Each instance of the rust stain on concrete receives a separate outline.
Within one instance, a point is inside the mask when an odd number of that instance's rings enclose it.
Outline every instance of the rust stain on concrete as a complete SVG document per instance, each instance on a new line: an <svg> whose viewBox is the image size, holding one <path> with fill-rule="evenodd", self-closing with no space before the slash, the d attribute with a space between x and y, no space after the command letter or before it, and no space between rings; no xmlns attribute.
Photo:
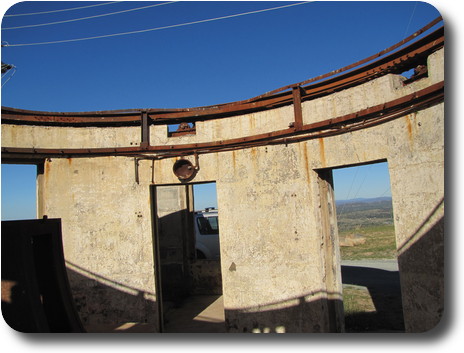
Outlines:
<svg viewBox="0 0 464 353"><path fill-rule="evenodd" d="M250 131L252 132L255 128L255 121L254 116L255 115L251 114L249 119L249 123Z"/></svg>
<svg viewBox="0 0 464 353"><path fill-rule="evenodd" d="M252 147L251 150L252 161L254 170L257 171L258 169L258 152L256 147Z"/></svg>
<svg viewBox="0 0 464 353"><path fill-rule="evenodd" d="M319 140L320 159L322 167L323 166L326 166L326 159L325 154L324 139L322 138L317 139Z"/></svg>
<svg viewBox="0 0 464 353"><path fill-rule="evenodd" d="M49 176L48 175L50 172L50 162L46 161L45 164L44 172L45 176Z"/></svg>
<svg viewBox="0 0 464 353"><path fill-rule="evenodd" d="M232 151L232 161L234 172L236 168L236 152L234 151Z"/></svg>
<svg viewBox="0 0 464 353"><path fill-rule="evenodd" d="M411 143L413 138L412 135L412 126L411 122L409 118L409 116L405 116L405 118L407 129L408 138Z"/></svg>
<svg viewBox="0 0 464 353"><path fill-rule="evenodd" d="M304 143L299 145L300 151L302 147L302 151L304 166L305 169L308 185L311 181L310 173L311 169L309 165L309 160L308 155L307 144L305 141Z"/></svg>

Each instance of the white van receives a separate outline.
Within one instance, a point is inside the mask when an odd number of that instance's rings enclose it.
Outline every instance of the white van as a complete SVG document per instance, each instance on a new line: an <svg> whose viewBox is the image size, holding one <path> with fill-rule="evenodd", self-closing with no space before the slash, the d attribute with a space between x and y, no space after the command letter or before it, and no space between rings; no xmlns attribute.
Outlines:
<svg viewBox="0 0 464 353"><path fill-rule="evenodd" d="M194 217L195 241L197 259L219 259L220 254L219 241L218 209L208 208L203 211L195 212Z"/></svg>

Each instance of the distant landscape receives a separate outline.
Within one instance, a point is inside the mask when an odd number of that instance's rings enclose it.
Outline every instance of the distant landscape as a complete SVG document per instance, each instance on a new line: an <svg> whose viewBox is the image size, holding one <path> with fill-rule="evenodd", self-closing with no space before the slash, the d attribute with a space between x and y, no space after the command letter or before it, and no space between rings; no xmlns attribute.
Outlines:
<svg viewBox="0 0 464 353"><path fill-rule="evenodd" d="M340 200L336 201L338 227L339 231L355 230L359 228L368 226L393 225L393 216L392 201L391 197L379 197L375 198L360 198L348 200Z"/></svg>
<svg viewBox="0 0 464 353"><path fill-rule="evenodd" d="M360 243L353 246L341 246L341 259L346 260L379 259L391 259L396 258L396 247L393 217L392 201L391 197L378 197L380 198L362 199L357 199L336 201L338 231L340 239L350 239L363 240Z"/></svg>
<svg viewBox="0 0 464 353"><path fill-rule="evenodd" d="M340 246L341 260L371 260L396 259L397 255L393 217L392 201L391 196L367 199L357 199L336 201L337 218ZM387 276L388 272L384 271L377 275L384 281L382 287L378 288L355 285L343 282L343 301L346 332L404 332L404 326L401 297L399 290L399 280L393 280Z"/></svg>

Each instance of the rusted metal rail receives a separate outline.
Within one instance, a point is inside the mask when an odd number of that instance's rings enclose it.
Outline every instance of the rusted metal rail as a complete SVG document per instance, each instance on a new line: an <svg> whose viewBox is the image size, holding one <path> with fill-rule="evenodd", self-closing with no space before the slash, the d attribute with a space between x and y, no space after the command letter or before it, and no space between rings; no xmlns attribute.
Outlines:
<svg viewBox="0 0 464 353"><path fill-rule="evenodd" d="M80 157L117 155L124 156L140 156L152 153L155 159L159 159L196 153L200 154L279 143L288 143L315 138L329 136L372 126L385 122L412 112L427 108L444 100L444 81L438 83L421 90L386 103L375 106L353 113L301 126L297 132L294 127L281 130L233 139L202 143L137 147L98 148L84 149L57 149L35 148L16 148L2 147L2 158L17 158L21 156L27 159L41 159L53 157Z"/></svg>
<svg viewBox="0 0 464 353"><path fill-rule="evenodd" d="M341 73L360 66L376 59L377 59L411 41L434 26L439 23L443 20L441 16L435 19L431 22L419 30L407 37L401 41L367 58L361 60L357 62L344 67L322 75L297 83L290 85L285 86L269 92L263 95L250 99L250 101L256 100L294 87L307 85L307 84L316 82L329 77L337 75Z"/></svg>
<svg viewBox="0 0 464 353"><path fill-rule="evenodd" d="M340 133L381 123L403 114L421 109L444 100L444 82L439 83L420 91L393 101L348 115L311 124L303 125L302 102L320 97L355 86L389 73L401 73L411 68L420 67L420 77L424 77L426 59L430 54L444 46L444 28L440 28L407 46L392 52L440 22L441 18L437 19L402 41L370 57L338 70L293 85L289 85L248 100L212 106L182 109L140 109L71 113L41 112L2 107L2 124L17 124L84 127L89 126L141 126L141 146L110 148L53 149L35 148L18 148L2 147L2 158L6 160L21 159L41 159L51 157L81 157L111 155L142 156L150 154L152 158L162 158L197 153L207 153L274 143L285 143ZM201 121L242 115L252 112L270 109L291 104L294 106L294 120L287 129L234 139L195 144L151 146L149 139L149 126Z"/></svg>
<svg viewBox="0 0 464 353"><path fill-rule="evenodd" d="M71 126L101 126L124 125L141 125L142 117L145 112L148 116L149 124L172 124L183 122L203 120L209 118L216 119L234 115L245 114L254 111L270 109L293 103L292 91L282 92L297 87L302 87L301 98L304 101L332 93L389 73L400 73L419 64L432 52L444 46L444 28L440 28L423 38L385 57L381 57L410 41L440 21L440 17L412 35L391 47L356 63L306 81L283 87L260 96L247 100L211 106L179 109L139 109L85 112L48 112L24 110L6 107L2 107L2 123ZM374 58L382 58L363 67L358 67ZM308 86L304 86L324 78L328 79ZM340 76L334 76L347 70L352 70Z"/></svg>

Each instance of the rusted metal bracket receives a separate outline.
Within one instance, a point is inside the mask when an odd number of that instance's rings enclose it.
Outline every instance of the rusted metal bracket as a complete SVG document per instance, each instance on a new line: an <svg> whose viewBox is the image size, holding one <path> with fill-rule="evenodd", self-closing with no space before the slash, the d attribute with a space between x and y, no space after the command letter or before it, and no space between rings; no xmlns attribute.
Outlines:
<svg viewBox="0 0 464 353"><path fill-rule="evenodd" d="M200 168L199 163L199 157L197 151L194 151L195 163L195 168L196 172L198 172Z"/></svg>
<svg viewBox="0 0 464 353"><path fill-rule="evenodd" d="M296 86L292 88L292 92L294 111L294 122L292 127L297 131L301 130L303 125L302 107L302 103L301 99L302 97L305 93L304 89L301 88L301 86Z"/></svg>
<svg viewBox="0 0 464 353"><path fill-rule="evenodd" d="M151 172L151 178L152 176L151 183L153 184L155 183L155 179L154 177L155 171L154 173L155 165L155 159L152 159Z"/></svg>
<svg viewBox="0 0 464 353"><path fill-rule="evenodd" d="M148 148L150 144L149 137L150 139L149 124L149 120L148 114L145 110L141 115L141 140L140 147L143 149L148 149Z"/></svg>
<svg viewBox="0 0 464 353"><path fill-rule="evenodd" d="M138 158L134 158L135 174L135 180L138 185L139 183L139 160Z"/></svg>
<svg viewBox="0 0 464 353"><path fill-rule="evenodd" d="M153 185L154 183L154 176L155 160L157 160L160 158L157 156L152 156L154 157L146 156L140 156L138 157L134 157L134 158L135 180L138 185L140 183L139 174L139 162L142 160L151 160L151 181Z"/></svg>

